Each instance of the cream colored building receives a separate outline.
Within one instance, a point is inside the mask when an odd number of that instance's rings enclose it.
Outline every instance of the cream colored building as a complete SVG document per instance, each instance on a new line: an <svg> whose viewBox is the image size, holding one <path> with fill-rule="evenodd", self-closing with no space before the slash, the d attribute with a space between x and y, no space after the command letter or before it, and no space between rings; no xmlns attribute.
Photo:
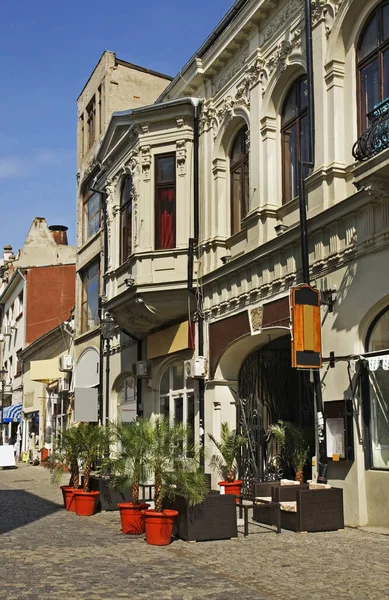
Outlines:
<svg viewBox="0 0 389 600"><path fill-rule="evenodd" d="M221 422L228 420L232 426L248 424L252 453L244 459L244 477L271 476L271 448L266 443L267 424L283 417L313 429L315 414L312 384L305 374L290 367L289 289L302 281L298 197L298 161L308 160L306 63L303 3L298 0L238 0L208 39L181 70L155 104L114 114L99 150L95 187L107 197L106 244L107 267L104 305L120 326L142 339L142 358L148 360L148 371L141 387L144 415L163 414L190 423L212 453L206 433L219 434ZM389 319L389 289L385 274L389 235L387 112L386 48L389 26L387 2L352 0L314 1L312 5L315 126L315 161L313 171L306 171L310 277L326 303L321 306L323 367L320 372L323 396L329 483L343 488L346 525L388 526L389 458ZM184 376L194 367L183 362L202 355L209 360L205 378L200 364L195 378Z"/></svg>
<svg viewBox="0 0 389 600"><path fill-rule="evenodd" d="M103 227L105 220L101 195L92 190L95 178L99 170L97 154L113 112L137 107L154 102L171 80L169 77L119 59L111 52L104 52L77 100L78 113L77 134L77 179L78 183L77 198L77 279L75 325L76 329L75 346L75 381L76 397L82 402L87 393L84 389L95 390L94 403L98 403L100 422L118 418L132 419L135 413L135 395L133 367L137 357L137 342L117 330L109 343L108 360L103 365L103 352L107 350L100 328L99 295L104 295L105 280L103 276L105 269L104 261L110 259L104 249ZM114 408L108 412L107 407L105 378L114 389L113 400ZM126 405L122 411L117 409L122 403ZM115 133L121 138L121 130Z"/></svg>

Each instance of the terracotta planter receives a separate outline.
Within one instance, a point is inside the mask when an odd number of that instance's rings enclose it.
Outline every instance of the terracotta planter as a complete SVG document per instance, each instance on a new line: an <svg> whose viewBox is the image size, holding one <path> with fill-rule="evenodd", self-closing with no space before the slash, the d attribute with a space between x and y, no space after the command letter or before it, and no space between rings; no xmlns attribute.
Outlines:
<svg viewBox="0 0 389 600"><path fill-rule="evenodd" d="M79 490L74 489L75 510L76 514L80 516L90 516L94 514L97 500L100 492L94 491L86 492L82 490L78 489Z"/></svg>
<svg viewBox="0 0 389 600"><path fill-rule="evenodd" d="M236 503L239 503L239 498L237 497L241 495L241 491L242 481L240 480L236 480L232 482L223 481L219 482L218 483L219 486L224 486L226 495L233 495L237 496L236 501Z"/></svg>
<svg viewBox="0 0 389 600"><path fill-rule="evenodd" d="M61 486L64 501L64 505L67 511L72 512L76 512L76 510L74 498L74 488L70 486Z"/></svg>
<svg viewBox="0 0 389 600"><path fill-rule="evenodd" d="M123 503L118 503L117 506L119 508L121 520L122 532L126 534L136 535L143 534L145 530L144 523L144 516L143 512L149 508L149 504L144 503L138 504L134 504L130 502L125 502Z"/></svg>
<svg viewBox="0 0 389 600"><path fill-rule="evenodd" d="M170 544L175 519L179 512L175 510L166 509L161 512L157 512L153 510L143 510L146 538L147 544L162 546Z"/></svg>

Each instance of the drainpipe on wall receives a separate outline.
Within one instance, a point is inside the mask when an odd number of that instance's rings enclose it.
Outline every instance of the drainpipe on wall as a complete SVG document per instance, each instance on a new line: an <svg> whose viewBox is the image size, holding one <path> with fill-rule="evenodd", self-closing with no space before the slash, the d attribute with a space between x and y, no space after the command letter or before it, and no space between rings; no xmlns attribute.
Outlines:
<svg viewBox="0 0 389 600"><path fill-rule="evenodd" d="M310 285L309 260L308 236L307 219L307 203L304 173L304 166L308 166L314 169L315 157L315 136L314 113L314 85L313 66L311 0L305 0L305 29L308 103L309 143L309 151L310 163L299 162L299 202L300 224L301 256L302 262L303 282ZM315 429L316 447L319 455L318 460L318 481L324 483L327 481L326 476L328 461L326 455L324 432L323 407L322 391L321 384L320 373L318 369L313 369L314 390L316 402L316 425Z"/></svg>
<svg viewBox="0 0 389 600"><path fill-rule="evenodd" d="M194 132L193 149L194 156L193 169L193 226L194 238L190 238L188 242L188 291L195 295L196 291L193 286L193 274L194 250L197 246L197 258L198 256L199 230L199 108L202 100L198 98L192 98L191 102L193 106L193 117L194 123L193 128ZM205 383L203 379L199 379L198 384L199 412L200 447L204 449L204 435L205 427L204 416L205 418L204 409ZM202 308L201 306L197 308L198 338L198 356L204 356L204 322L202 316ZM201 452L200 463L201 467L204 468L204 456Z"/></svg>

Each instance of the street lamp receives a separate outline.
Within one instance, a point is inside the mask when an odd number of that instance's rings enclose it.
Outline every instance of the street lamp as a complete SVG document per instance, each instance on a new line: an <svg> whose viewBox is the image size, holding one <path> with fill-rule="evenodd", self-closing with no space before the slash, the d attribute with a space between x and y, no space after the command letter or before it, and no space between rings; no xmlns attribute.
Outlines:
<svg viewBox="0 0 389 600"><path fill-rule="evenodd" d="M8 376L8 371L3 366L0 370L1 392L1 416L0 437L0 444L4 443L3 442L3 418L4 398L4 392L6 380L7 374Z"/></svg>
<svg viewBox="0 0 389 600"><path fill-rule="evenodd" d="M108 426L109 418L109 407L110 385L110 340L115 336L115 330L117 326L115 322L110 313L106 312L103 319L100 320L101 330L101 334L106 343L106 379L105 416L105 422Z"/></svg>

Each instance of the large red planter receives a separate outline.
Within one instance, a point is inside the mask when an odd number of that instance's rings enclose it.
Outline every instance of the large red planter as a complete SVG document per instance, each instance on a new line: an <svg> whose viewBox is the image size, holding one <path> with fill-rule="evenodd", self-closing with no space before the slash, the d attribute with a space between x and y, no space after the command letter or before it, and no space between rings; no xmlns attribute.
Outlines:
<svg viewBox="0 0 389 600"><path fill-rule="evenodd" d="M125 534L129 534L136 535L144 533L145 529L144 524L144 518L143 511L145 511L149 508L149 504L144 503L140 504L134 504L130 502L117 503L120 512L122 531Z"/></svg>
<svg viewBox="0 0 389 600"><path fill-rule="evenodd" d="M74 498L74 488L71 486L61 486L64 501L64 505L67 511L72 512L76 512L76 510Z"/></svg>
<svg viewBox="0 0 389 600"><path fill-rule="evenodd" d="M241 492L242 480L235 480L234 482L230 482L224 481L218 482L219 487L220 486L224 486L226 495L233 495L237 496L236 501L236 503L239 503L239 498L237 497L241 495Z"/></svg>
<svg viewBox="0 0 389 600"><path fill-rule="evenodd" d="M166 509L161 512L157 512L153 510L145 510L143 511L145 526L146 540L148 544L153 545L162 546L170 544L172 536L174 521L179 512L175 510Z"/></svg>
<svg viewBox="0 0 389 600"><path fill-rule="evenodd" d="M74 489L75 510L76 514L80 516L92 516L95 511L96 502L100 493L101 492L96 491L92 491L86 492L79 489Z"/></svg>

